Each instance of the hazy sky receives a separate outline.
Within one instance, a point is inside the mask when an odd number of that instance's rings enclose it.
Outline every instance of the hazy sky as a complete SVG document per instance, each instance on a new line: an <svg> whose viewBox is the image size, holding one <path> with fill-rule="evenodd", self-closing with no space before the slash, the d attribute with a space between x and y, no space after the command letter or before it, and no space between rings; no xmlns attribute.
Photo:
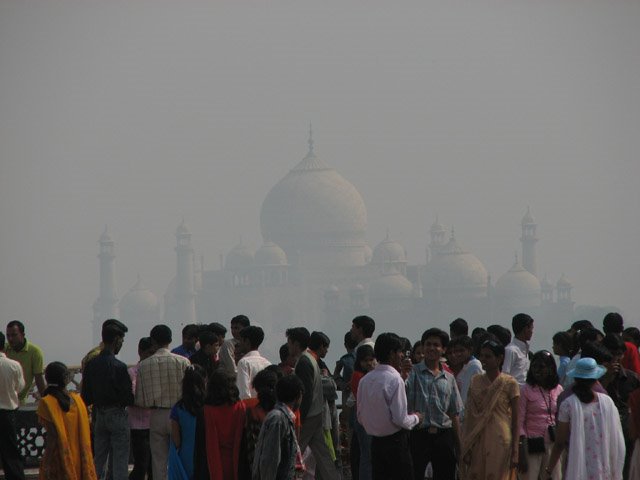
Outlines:
<svg viewBox="0 0 640 480"><path fill-rule="evenodd" d="M316 153L356 185L368 208L368 241L374 247L387 231L407 248L409 263L424 263L429 228L437 213L442 223L455 227L457 239L482 260L494 280L511 267L515 250L520 250L520 221L529 204L538 223L539 271L555 282L563 271L573 284L576 304L618 305L630 325L640 320L640 226L638 217L640 162L640 1L313 2L1 1L0 8L0 316L3 324L16 317L27 324L29 338L45 347L47 359L76 363L91 344L92 304L98 293L98 237L107 223L117 245L117 279L120 297L135 283L137 272L160 297L175 273L174 231L183 216L192 229L194 246L210 270L239 239L255 248L260 247L259 214L264 195L306 154L308 123L313 122Z"/></svg>

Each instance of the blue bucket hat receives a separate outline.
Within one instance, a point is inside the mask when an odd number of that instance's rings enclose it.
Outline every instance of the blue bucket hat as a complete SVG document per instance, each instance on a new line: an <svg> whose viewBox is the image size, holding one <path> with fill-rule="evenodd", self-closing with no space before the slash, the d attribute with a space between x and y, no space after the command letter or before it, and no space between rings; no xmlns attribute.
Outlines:
<svg viewBox="0 0 640 480"><path fill-rule="evenodd" d="M573 378L592 379L598 379L603 376L606 371L606 368L600 365L592 358L581 358L576 364L574 369L568 371L566 375Z"/></svg>

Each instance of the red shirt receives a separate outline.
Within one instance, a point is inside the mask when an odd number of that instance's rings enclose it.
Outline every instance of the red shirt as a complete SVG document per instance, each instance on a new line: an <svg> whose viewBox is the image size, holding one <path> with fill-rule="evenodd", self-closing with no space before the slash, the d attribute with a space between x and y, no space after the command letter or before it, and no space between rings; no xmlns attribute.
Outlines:
<svg viewBox="0 0 640 480"><path fill-rule="evenodd" d="M622 360L622 364L623 368L630 370L640 375L640 355L637 347L633 343L629 342L625 342L626 350Z"/></svg>
<svg viewBox="0 0 640 480"><path fill-rule="evenodd" d="M357 399L357 392L359 383L365 374L365 372L358 371L354 371L351 378L350 382L351 386L351 390L355 398Z"/></svg>

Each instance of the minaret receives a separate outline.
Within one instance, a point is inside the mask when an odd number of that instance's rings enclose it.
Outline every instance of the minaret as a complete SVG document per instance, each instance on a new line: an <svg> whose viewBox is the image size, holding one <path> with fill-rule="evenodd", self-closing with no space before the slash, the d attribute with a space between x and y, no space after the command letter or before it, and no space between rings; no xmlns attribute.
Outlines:
<svg viewBox="0 0 640 480"><path fill-rule="evenodd" d="M537 277L537 265L536 244L538 240L536 236L536 228L537 226L528 206L527 211L523 218L521 223L522 227L522 235L521 239L522 245L522 264L524 268L532 274Z"/></svg>
<svg viewBox="0 0 640 480"><path fill-rule="evenodd" d="M114 265L115 256L114 249L114 242L108 231L106 225L104 231L100 237L99 241L100 249L98 257L100 266L99 279L99 296L93 305L94 316L93 321L93 339L94 343L99 343L101 339L101 329L103 321L110 318L118 318L119 314Z"/></svg>
<svg viewBox="0 0 640 480"><path fill-rule="evenodd" d="M430 236L431 240L429 246L430 256L430 260L432 260L438 252L446 243L445 239L446 235L446 230L444 225L440 224L437 214L435 221L430 228Z"/></svg>
<svg viewBox="0 0 640 480"><path fill-rule="evenodd" d="M191 324L196 322L194 271L194 251L191 245L191 234L183 219L176 231L176 235L177 245L175 249L177 254L177 268L175 288L175 318L171 319L181 325Z"/></svg>

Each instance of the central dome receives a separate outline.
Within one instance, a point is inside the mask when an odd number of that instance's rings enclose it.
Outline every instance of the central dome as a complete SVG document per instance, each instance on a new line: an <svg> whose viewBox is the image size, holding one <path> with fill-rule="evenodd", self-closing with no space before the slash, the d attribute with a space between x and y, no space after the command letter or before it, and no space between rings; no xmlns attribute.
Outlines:
<svg viewBox="0 0 640 480"><path fill-rule="evenodd" d="M309 151L305 158L271 189L263 202L260 217L261 230L264 242L274 242L282 248L290 259L295 258L298 254L327 249L357 250L357 255L352 255L349 264L364 264L366 217L366 208L362 197L352 184L316 156L313 151L313 141L309 139Z"/></svg>

